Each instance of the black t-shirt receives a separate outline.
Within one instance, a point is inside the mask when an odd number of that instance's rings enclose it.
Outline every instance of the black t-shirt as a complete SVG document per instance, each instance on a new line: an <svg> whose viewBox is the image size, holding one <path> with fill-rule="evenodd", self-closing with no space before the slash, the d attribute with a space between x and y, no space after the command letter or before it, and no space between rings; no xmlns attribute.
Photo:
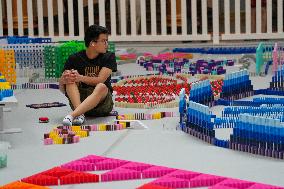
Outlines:
<svg viewBox="0 0 284 189"><path fill-rule="evenodd" d="M103 54L99 54L95 59L89 59L86 54L86 50L85 50L78 52L70 56L69 57L64 66L64 67L63 71L72 69L77 70L80 75L88 76L93 77L91 76L97 77L101 69L104 67L108 68L115 72L117 71L117 65L116 61L115 54L110 52L107 52ZM111 77L110 75L104 83L110 90L112 93L112 87L110 81ZM83 88L84 87L89 87L89 85L82 83Z"/></svg>

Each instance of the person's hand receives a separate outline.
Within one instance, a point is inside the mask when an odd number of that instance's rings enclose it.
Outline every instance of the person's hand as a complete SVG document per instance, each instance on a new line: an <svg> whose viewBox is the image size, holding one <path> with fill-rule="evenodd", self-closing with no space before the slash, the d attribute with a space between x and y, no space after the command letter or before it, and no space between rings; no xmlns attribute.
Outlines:
<svg viewBox="0 0 284 189"><path fill-rule="evenodd" d="M70 70L65 70L62 75L62 77L64 84L72 84L76 82L76 75L72 73L74 71Z"/></svg>
<svg viewBox="0 0 284 189"><path fill-rule="evenodd" d="M75 79L75 82L80 82L83 80L81 80L83 76L84 75L80 75L77 70L71 70L71 74L74 75Z"/></svg>

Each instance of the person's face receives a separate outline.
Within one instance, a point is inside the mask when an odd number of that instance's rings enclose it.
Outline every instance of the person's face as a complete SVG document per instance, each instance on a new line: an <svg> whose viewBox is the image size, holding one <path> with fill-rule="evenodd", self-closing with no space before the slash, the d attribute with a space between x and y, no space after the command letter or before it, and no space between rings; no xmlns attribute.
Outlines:
<svg viewBox="0 0 284 189"><path fill-rule="evenodd" d="M96 52L101 53L106 53L106 52L108 48L108 35L106 34L100 34L97 40L91 42L91 43L90 47L96 51Z"/></svg>

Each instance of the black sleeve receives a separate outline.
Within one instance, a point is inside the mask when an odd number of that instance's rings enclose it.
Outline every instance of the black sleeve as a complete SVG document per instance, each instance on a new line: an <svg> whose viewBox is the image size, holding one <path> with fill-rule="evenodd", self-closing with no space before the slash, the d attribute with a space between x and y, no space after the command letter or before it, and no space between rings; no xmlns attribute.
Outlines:
<svg viewBox="0 0 284 189"><path fill-rule="evenodd" d="M109 52L105 54L103 60L103 66L101 67L105 67L108 68L112 70L112 72L116 72L117 71L117 67L116 58L114 53Z"/></svg>

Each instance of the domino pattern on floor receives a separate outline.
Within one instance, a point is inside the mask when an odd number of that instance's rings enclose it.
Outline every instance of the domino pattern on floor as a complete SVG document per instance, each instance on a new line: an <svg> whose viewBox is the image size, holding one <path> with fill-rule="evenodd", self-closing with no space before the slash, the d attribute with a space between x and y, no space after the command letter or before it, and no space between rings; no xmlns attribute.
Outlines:
<svg viewBox="0 0 284 189"><path fill-rule="evenodd" d="M162 189L185 188L190 188L207 187L210 189L284 189L284 187L275 186L232 178L190 171L142 163L94 155L88 155L88 156L69 162L58 167L56 167L22 179L18 181L8 184L0 188L2 189L19 188L45 188L43 186L52 186L72 184L92 183L130 180L154 178L154 180L137 188L140 189ZM104 173L100 174L89 173L86 171L101 171L104 170L110 170Z"/></svg>

